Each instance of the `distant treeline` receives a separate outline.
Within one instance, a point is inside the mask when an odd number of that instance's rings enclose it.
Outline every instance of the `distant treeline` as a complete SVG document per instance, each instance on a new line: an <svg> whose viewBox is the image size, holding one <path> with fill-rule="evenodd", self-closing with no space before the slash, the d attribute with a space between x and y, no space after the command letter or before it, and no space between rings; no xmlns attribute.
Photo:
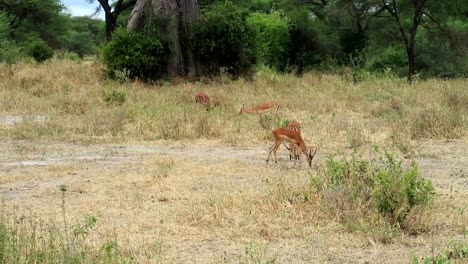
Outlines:
<svg viewBox="0 0 468 264"><path fill-rule="evenodd" d="M180 55L187 60L194 60L197 70L187 69L191 74L206 75L225 73L236 75L249 74L257 65L264 65L280 71L301 73L310 69L326 70L347 67L353 69L353 74L364 72L390 73L410 79L416 74L422 78L431 77L447 78L468 76L468 1L458 0L445 1L429 0L235 0L205 0L195 1L187 0L199 15L199 19L187 26L177 39L177 48L189 51ZM0 0L0 60L11 64L27 55L41 61L52 56L54 50L72 52L79 56L101 54L111 76L123 72L130 78L156 79L171 73L166 65L175 59L174 39L162 28L171 21L147 11L144 27L136 32L128 32L126 28L130 13L139 1L98 1L107 4L112 8L103 8L116 21L108 21L108 34L113 33L111 42L106 46L106 22L86 17L72 17L64 12L64 7L59 0ZM175 1L180 5L182 0L161 0L162 5Z"/></svg>

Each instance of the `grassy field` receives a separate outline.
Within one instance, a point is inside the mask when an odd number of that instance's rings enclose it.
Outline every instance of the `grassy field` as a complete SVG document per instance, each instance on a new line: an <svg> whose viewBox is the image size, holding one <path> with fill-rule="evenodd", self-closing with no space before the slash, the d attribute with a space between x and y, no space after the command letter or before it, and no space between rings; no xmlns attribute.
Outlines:
<svg viewBox="0 0 468 264"><path fill-rule="evenodd" d="M461 263L467 259L468 154L468 81L464 79L415 81L412 85L393 77L358 76L360 81L346 72L339 74L308 73L300 77L260 70L251 81L226 79L189 81L179 80L151 85L135 81L114 81L104 78L100 62L53 60L44 64L0 65L0 198L2 202L0 217L0 263L35 261L81 263L342 263L406 263L432 257L446 258L455 263ZM396 220L403 207L386 216L374 207L376 186L371 177L376 170L386 170L384 149L403 162L397 168L407 171L417 164L417 173L434 185L433 202L425 206L416 206L400 220ZM267 115L267 122L271 127L285 126L292 118L300 121L306 144L319 147L312 169L308 169L304 160L293 162L284 148L280 149L278 164L265 164L267 150L273 142L270 129L263 129L255 115L238 115L241 106L252 107L264 101L277 101L283 104L279 119ZM217 106L210 111L197 108L193 96L198 92L206 92ZM343 178L337 184L335 175Z"/></svg>

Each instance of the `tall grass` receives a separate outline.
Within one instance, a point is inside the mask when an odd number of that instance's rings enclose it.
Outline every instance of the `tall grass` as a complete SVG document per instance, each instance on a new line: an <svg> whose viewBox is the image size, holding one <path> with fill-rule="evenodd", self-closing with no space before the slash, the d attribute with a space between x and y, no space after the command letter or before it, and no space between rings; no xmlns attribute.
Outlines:
<svg viewBox="0 0 468 264"><path fill-rule="evenodd" d="M143 84L137 81L121 83L104 79L101 66L98 62L84 62L64 60L52 60L43 64L16 64L10 75L0 75L0 113L4 115L46 115L46 122L25 122L10 126L0 125L0 138L38 139L57 139L85 141L142 140L167 139L172 140L214 139L229 142L258 142L270 139L269 132L262 129L256 116L238 115L241 105L254 106L261 102L275 100L283 103L282 119L298 119L303 124L305 137L316 142L338 142L349 147L358 147L368 144L385 143L389 140L378 135L390 134L390 139L398 139L401 132L414 140L426 138L449 139L466 137L468 101L467 81L462 79L449 81L433 80L416 82L411 85L397 79L368 77L356 84L338 76L319 73L310 73L301 77L264 72L258 72L254 81L217 79L205 82L189 82L179 81L154 85ZM210 112L197 110L193 97L197 91L203 91L210 95L217 106ZM2 71L7 71L10 66L0 65Z"/></svg>

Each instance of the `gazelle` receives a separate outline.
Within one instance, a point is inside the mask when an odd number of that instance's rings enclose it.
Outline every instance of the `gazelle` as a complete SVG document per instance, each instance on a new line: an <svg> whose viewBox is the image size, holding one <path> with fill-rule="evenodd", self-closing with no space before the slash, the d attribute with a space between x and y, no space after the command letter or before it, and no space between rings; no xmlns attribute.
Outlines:
<svg viewBox="0 0 468 264"><path fill-rule="evenodd" d="M243 104L239 114L245 113L252 114L257 114L261 116L263 116L266 112L271 111L274 109L275 115L278 116L280 108L281 108L281 104L276 102L265 102L260 104L254 108L245 108L245 104Z"/></svg>
<svg viewBox="0 0 468 264"><path fill-rule="evenodd" d="M295 160L300 160L301 150L298 145L292 144L291 143L289 147L290 153L290 159L291 161L294 157ZM287 128L296 131L300 133L301 131L301 126L299 122L295 120L293 120L288 123Z"/></svg>
<svg viewBox="0 0 468 264"><path fill-rule="evenodd" d="M275 163L277 163L277 150L281 144L281 143L285 141L291 144L298 146L302 152L307 158L308 166L311 167L313 159L316 153L317 149L316 147L312 153L312 148L307 147L301 136L299 132L286 128L278 128L273 130L272 129L272 133L275 141L273 145L270 147L268 156L266 161L268 164L272 151L274 155Z"/></svg>
<svg viewBox="0 0 468 264"><path fill-rule="evenodd" d="M210 98L206 94L202 92L198 92L195 96L195 101L198 106L201 105L206 106L208 111L210 110Z"/></svg>
<svg viewBox="0 0 468 264"><path fill-rule="evenodd" d="M258 114L260 118L260 123L265 130L267 128L267 124L265 122L265 117L264 115L265 113L274 111L274 115L279 118L279 113L281 106L282 105L276 102L265 102L260 104L254 108L245 108L245 104L243 104L239 114L240 115L243 113L254 114Z"/></svg>

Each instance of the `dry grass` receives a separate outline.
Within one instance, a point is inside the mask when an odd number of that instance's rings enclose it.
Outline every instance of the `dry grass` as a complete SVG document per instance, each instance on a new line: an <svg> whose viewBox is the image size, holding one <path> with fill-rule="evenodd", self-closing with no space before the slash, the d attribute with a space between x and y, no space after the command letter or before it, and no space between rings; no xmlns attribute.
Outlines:
<svg viewBox="0 0 468 264"><path fill-rule="evenodd" d="M12 75L0 75L0 120L2 116L45 116L45 122L31 119L15 124L0 124L0 159L0 196L4 201L4 213L15 216L54 222L59 230L63 230L61 193L57 185L69 185L66 195L66 217L71 225L89 214L97 216L98 223L86 239L87 245L98 250L109 241L117 241L121 254L142 263L259 263L275 261L281 263L318 263L409 262L412 256L429 256L433 247L437 252L450 240L463 236L468 225L466 205L468 190L462 169L466 168L468 93L466 80L440 81L421 81L410 85L401 80L385 79L370 79L354 84L334 75L311 73L300 77L259 72L253 82L220 79L208 82L183 82L150 85L138 82L121 83L103 79L99 62L52 61L42 65L24 64L14 66ZM327 154L349 155L354 149L365 156L371 145L381 145L414 158L420 165L422 174L433 181L436 188L436 200L430 213L411 213L407 230L403 232L381 223L382 219L357 218L355 222L343 223L343 216L350 220L357 213L343 205L343 211L328 206L340 195L326 195L314 189ZM306 143L319 146L319 157L312 172L303 164L292 165L286 161L286 151L277 165L265 165L266 151L272 141L270 133L259 126L257 116L239 115L241 104L252 105L272 100L284 103L280 123L293 119L301 122ZM200 91L208 93L218 105L211 111L197 110L193 95ZM437 140L454 138L458 141L446 143Z"/></svg>
<svg viewBox="0 0 468 264"><path fill-rule="evenodd" d="M154 86L138 82L120 83L103 79L100 64L95 62L78 62L62 60L49 62L45 64L26 64L14 65L14 75L3 76L0 85L0 113L7 115L41 115L47 117L44 123L26 122L12 126L1 126L0 134L3 138L30 139L54 139L78 141L108 141L169 139L173 140L214 139L229 143L251 141L258 143L270 139L269 132L259 128L257 117L237 115L242 104L255 105L261 102L275 100L283 103L282 119L297 119L303 124L305 137L315 144L326 145L331 142L350 147L359 147L365 145L393 143L387 139L398 138L398 132L410 135L410 139L439 138L465 138L467 129L468 93L465 80L441 81L433 80L423 81L410 85L401 80L385 79L369 79L356 84L350 83L337 76L311 73L301 77L259 73L254 83L243 80L233 81L221 79L205 83L180 81L176 84L166 83ZM211 112L198 111L194 102L194 93L203 91L209 94L218 106ZM4 71L8 66L1 66Z"/></svg>

